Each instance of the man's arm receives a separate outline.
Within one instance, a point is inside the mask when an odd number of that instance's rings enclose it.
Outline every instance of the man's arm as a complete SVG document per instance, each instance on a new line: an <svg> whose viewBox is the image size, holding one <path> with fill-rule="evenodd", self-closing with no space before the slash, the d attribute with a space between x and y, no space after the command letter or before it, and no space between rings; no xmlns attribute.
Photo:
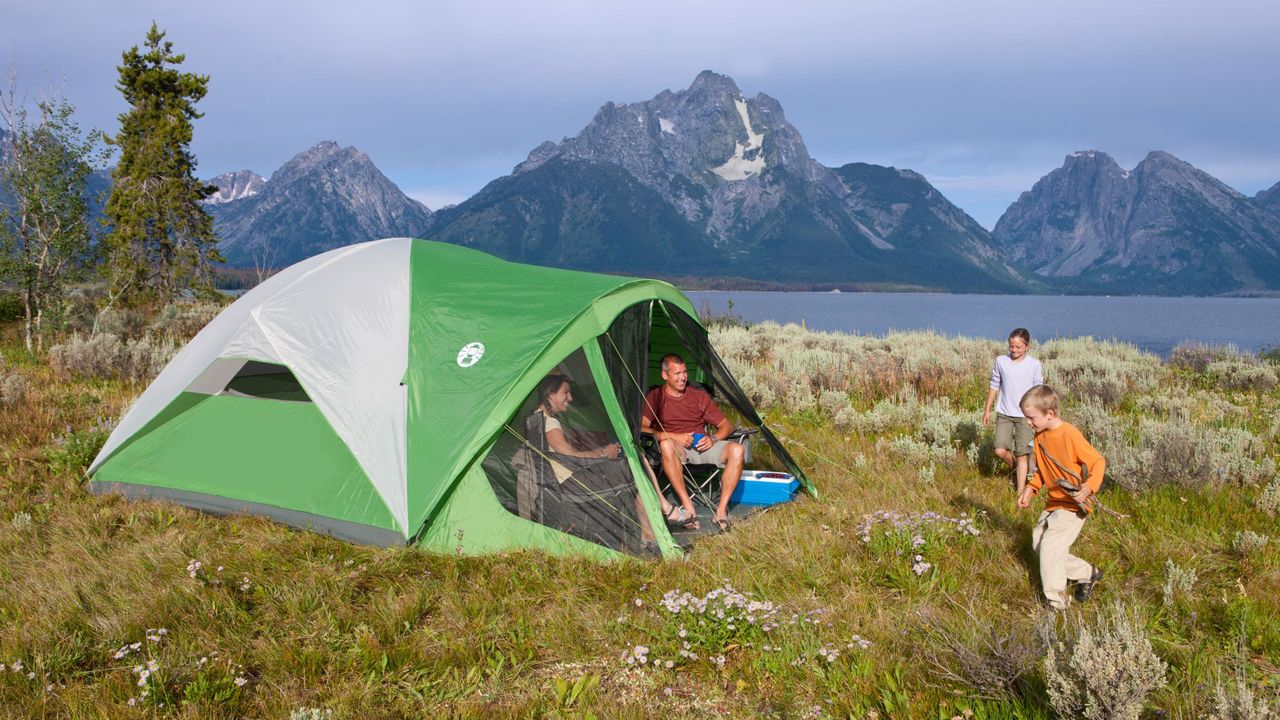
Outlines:
<svg viewBox="0 0 1280 720"><path fill-rule="evenodd" d="M660 442L666 440L670 440L678 444L683 447L688 448L692 446L692 435L689 433L674 433L657 430L647 415L642 415L642 431L651 434Z"/></svg>
<svg viewBox="0 0 1280 720"><path fill-rule="evenodd" d="M735 427L731 420L726 417L722 417L722 419L716 426L716 431L715 435L718 440L725 440L734 432Z"/></svg>

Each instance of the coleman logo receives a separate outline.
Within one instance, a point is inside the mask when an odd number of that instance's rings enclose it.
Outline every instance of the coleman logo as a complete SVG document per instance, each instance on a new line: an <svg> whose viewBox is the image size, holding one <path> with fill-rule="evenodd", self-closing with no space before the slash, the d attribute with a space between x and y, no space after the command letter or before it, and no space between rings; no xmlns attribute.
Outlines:
<svg viewBox="0 0 1280 720"><path fill-rule="evenodd" d="M458 353L456 361L459 367L466 368L473 366L483 357L485 350L485 345L480 342L471 342L461 348Z"/></svg>

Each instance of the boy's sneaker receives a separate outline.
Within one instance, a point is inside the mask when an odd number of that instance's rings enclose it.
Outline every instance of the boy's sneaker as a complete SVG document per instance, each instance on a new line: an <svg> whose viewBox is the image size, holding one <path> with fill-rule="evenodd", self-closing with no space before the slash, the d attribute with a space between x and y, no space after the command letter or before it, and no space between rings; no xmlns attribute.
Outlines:
<svg viewBox="0 0 1280 720"><path fill-rule="evenodd" d="M1077 602L1085 602L1091 595L1094 585L1103 578L1103 571L1099 568L1095 566L1092 571L1090 578L1087 582L1081 582L1076 585L1074 591L1074 597Z"/></svg>

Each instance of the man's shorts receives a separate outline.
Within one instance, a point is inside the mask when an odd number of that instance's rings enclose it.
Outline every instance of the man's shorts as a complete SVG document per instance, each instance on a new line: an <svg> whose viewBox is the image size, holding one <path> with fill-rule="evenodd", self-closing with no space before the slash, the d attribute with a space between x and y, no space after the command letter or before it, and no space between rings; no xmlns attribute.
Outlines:
<svg viewBox="0 0 1280 720"><path fill-rule="evenodd" d="M700 452L691 448L678 447L683 463L690 464L713 464L723 467L725 464L724 455L730 440L717 440L709 450Z"/></svg>
<svg viewBox="0 0 1280 720"><path fill-rule="evenodd" d="M1030 454L1030 444L1035 433L1024 417L1011 417L997 412L996 417L994 446L998 449L1002 448L1012 450L1015 456L1022 456Z"/></svg>

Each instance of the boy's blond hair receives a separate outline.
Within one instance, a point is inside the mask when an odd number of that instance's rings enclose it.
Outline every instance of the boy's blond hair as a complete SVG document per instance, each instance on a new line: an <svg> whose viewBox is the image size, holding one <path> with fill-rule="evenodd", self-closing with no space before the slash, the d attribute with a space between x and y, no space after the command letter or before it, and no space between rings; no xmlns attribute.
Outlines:
<svg viewBox="0 0 1280 720"><path fill-rule="evenodd" d="M1050 411L1058 412L1059 404L1059 395L1048 385L1041 384L1028 390L1021 399L1019 404L1019 408L1033 407L1042 413Z"/></svg>

